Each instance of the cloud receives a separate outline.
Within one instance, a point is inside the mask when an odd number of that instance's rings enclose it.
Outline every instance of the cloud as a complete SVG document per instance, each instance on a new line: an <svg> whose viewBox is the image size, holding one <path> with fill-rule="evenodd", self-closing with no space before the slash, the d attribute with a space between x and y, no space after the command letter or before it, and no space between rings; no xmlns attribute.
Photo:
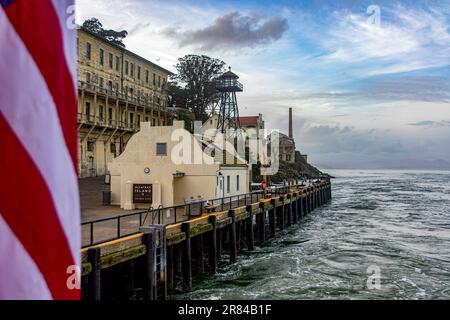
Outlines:
<svg viewBox="0 0 450 320"><path fill-rule="evenodd" d="M324 49L332 52L322 58L327 62L367 63L367 75L375 75L399 73L431 68L446 66L450 64L450 24L446 16L434 8L422 9L394 5L390 7L386 6L381 7L381 26L372 25L367 16L338 11L333 14L334 25L323 42Z"/></svg>
<svg viewBox="0 0 450 320"><path fill-rule="evenodd" d="M435 128L450 127L450 120L433 121L429 120L423 120L425 121L420 121L415 123L411 123L408 125L412 126L430 128Z"/></svg>
<svg viewBox="0 0 450 320"><path fill-rule="evenodd" d="M232 12L216 19L213 24L202 29L182 31L173 28L169 28L163 31L166 35L179 40L179 47L194 46L198 46L200 50L209 50L218 49L222 50L237 49L244 47L254 47L271 43L280 39L289 27L288 22L285 18L279 17L274 17L265 21L258 15L244 16L237 12Z"/></svg>

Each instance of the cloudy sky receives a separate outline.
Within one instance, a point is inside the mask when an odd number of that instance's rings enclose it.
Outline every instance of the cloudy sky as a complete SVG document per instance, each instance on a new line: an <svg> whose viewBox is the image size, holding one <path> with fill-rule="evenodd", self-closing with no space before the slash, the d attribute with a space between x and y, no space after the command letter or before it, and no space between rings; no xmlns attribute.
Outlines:
<svg viewBox="0 0 450 320"><path fill-rule="evenodd" d="M221 59L228 63L241 78L245 91L238 96L241 115L253 115L263 113L267 127L287 130L288 107L294 107L294 132L298 149L309 155L311 162L324 168L393 168L450 169L450 1L335 0L290 1L238 0L219 1L197 0L168 1L150 0L78 0L78 23L95 16L100 19L106 28L129 30L129 36L124 40L127 48L171 70L179 57L188 54L204 54Z"/></svg>

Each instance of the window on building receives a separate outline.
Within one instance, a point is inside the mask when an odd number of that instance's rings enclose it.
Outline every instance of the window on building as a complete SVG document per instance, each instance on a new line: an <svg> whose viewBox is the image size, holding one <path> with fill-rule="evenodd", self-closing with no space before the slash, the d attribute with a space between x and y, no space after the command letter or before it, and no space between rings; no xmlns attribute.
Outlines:
<svg viewBox="0 0 450 320"><path fill-rule="evenodd" d="M125 86L125 98L129 97L128 96L128 92L129 90L128 86Z"/></svg>
<svg viewBox="0 0 450 320"><path fill-rule="evenodd" d="M99 64L103 66L104 64L104 50L100 48L99 51Z"/></svg>
<svg viewBox="0 0 450 320"><path fill-rule="evenodd" d="M230 180L231 180L229 175L228 177L227 175L227 193L230 193L230 185L231 187Z"/></svg>
<svg viewBox="0 0 450 320"><path fill-rule="evenodd" d="M111 143L110 146L110 151L114 156L116 153L116 145L115 143Z"/></svg>
<svg viewBox="0 0 450 320"><path fill-rule="evenodd" d="M132 63L130 63L130 76L133 77L134 77L134 64Z"/></svg>
<svg viewBox="0 0 450 320"><path fill-rule="evenodd" d="M133 127L134 127L134 114L132 113L131 112L129 116L130 122L130 126Z"/></svg>
<svg viewBox="0 0 450 320"><path fill-rule="evenodd" d="M140 80L141 78L141 66L137 66L137 79Z"/></svg>
<svg viewBox="0 0 450 320"><path fill-rule="evenodd" d="M94 151L94 147L95 145L93 141L88 141L87 144L87 150L88 152L92 152Z"/></svg>
<svg viewBox="0 0 450 320"><path fill-rule="evenodd" d="M117 81L115 84L115 89L116 93L119 93L119 84Z"/></svg>
<svg viewBox="0 0 450 320"><path fill-rule="evenodd" d="M159 156L166 156L167 154L167 144L165 143L157 143L156 146L156 155Z"/></svg>
<svg viewBox="0 0 450 320"><path fill-rule="evenodd" d="M103 121L104 117L104 107L100 105L99 108L99 117L100 121Z"/></svg>
<svg viewBox="0 0 450 320"><path fill-rule="evenodd" d="M125 74L128 75L129 63L128 61L125 61Z"/></svg>
<svg viewBox="0 0 450 320"><path fill-rule="evenodd" d="M86 118L87 121L90 121L90 103L88 102L86 102L85 110Z"/></svg>
<svg viewBox="0 0 450 320"><path fill-rule="evenodd" d="M109 68L112 69L113 69L113 54L111 53L109 53Z"/></svg>
<svg viewBox="0 0 450 320"><path fill-rule="evenodd" d="M239 191L240 187L239 189L240 185L240 177L238 174L236 177L236 191Z"/></svg>
<svg viewBox="0 0 450 320"><path fill-rule="evenodd" d="M149 72L150 71L146 70L145 75L145 80L148 85L149 82Z"/></svg>
<svg viewBox="0 0 450 320"><path fill-rule="evenodd" d="M118 56L116 56L116 71L119 71L120 69L120 57Z"/></svg>
<svg viewBox="0 0 450 320"><path fill-rule="evenodd" d="M91 58L91 54L92 46L88 41L86 44L86 50L85 55L86 53L86 57L89 61Z"/></svg>
<svg viewBox="0 0 450 320"><path fill-rule="evenodd" d="M99 79L99 85L100 89L103 89L104 85L104 79L105 78L101 77Z"/></svg>
<svg viewBox="0 0 450 320"><path fill-rule="evenodd" d="M88 71L86 74L86 83L90 83L91 81L91 75Z"/></svg>
<svg viewBox="0 0 450 320"><path fill-rule="evenodd" d="M158 76L158 87L161 87L161 78L162 77Z"/></svg>
<svg viewBox="0 0 450 320"><path fill-rule="evenodd" d="M109 93L112 93L113 89L113 82L112 81L108 81L108 87Z"/></svg>
<svg viewBox="0 0 450 320"><path fill-rule="evenodd" d="M114 109L110 108L108 110L108 119L109 125L112 125L113 115L113 110Z"/></svg>
<svg viewBox="0 0 450 320"><path fill-rule="evenodd" d="M153 73L153 86L156 86L156 74Z"/></svg>

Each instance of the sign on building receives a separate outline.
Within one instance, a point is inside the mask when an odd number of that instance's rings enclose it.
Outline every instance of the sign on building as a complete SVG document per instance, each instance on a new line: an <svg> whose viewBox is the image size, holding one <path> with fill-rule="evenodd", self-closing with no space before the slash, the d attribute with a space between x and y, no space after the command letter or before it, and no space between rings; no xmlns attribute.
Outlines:
<svg viewBox="0 0 450 320"><path fill-rule="evenodd" d="M133 184L133 203L145 203L152 204L152 184Z"/></svg>

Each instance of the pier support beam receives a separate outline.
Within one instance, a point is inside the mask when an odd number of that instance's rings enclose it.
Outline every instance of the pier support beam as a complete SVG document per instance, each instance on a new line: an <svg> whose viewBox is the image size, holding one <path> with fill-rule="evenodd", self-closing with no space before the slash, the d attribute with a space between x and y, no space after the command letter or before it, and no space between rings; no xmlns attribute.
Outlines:
<svg viewBox="0 0 450 320"><path fill-rule="evenodd" d="M101 299L101 269L100 252L100 248L95 247L88 250L88 262L92 265L92 270L88 276L88 285L87 296L88 300L95 301Z"/></svg>
<svg viewBox="0 0 450 320"><path fill-rule="evenodd" d="M296 206L297 208L297 202L295 198L295 200L291 198L291 206L292 220L293 224L296 224L298 221L297 211Z"/></svg>
<svg viewBox="0 0 450 320"><path fill-rule="evenodd" d="M242 226L244 223L244 221L242 220L238 221L236 221L236 252L239 252L241 249L241 242Z"/></svg>
<svg viewBox="0 0 450 320"><path fill-rule="evenodd" d="M217 237L217 216L213 215L209 217L209 222L212 226L212 230L210 231L209 246L209 273L212 275L216 273L217 273L217 261L218 263L217 254L218 256L217 249L218 240Z"/></svg>
<svg viewBox="0 0 450 320"><path fill-rule="evenodd" d="M311 213L312 211L312 191L310 191L308 197L307 196L308 202L307 200L308 204L308 213Z"/></svg>
<svg viewBox="0 0 450 320"><path fill-rule="evenodd" d="M182 223L181 228L182 232L184 232L186 236L184 242L183 240L182 257L183 279L183 290L187 292L192 290L192 265L191 248L190 223Z"/></svg>
<svg viewBox="0 0 450 320"><path fill-rule="evenodd" d="M284 230L285 222L285 211L284 198L280 196L280 200L284 203L283 204L277 207L276 210L277 214L276 215L278 220L279 228L280 230Z"/></svg>
<svg viewBox="0 0 450 320"><path fill-rule="evenodd" d="M261 209L261 213L256 217L260 218L258 220L258 231L259 241L260 243L264 243L265 241L265 223L266 213L264 205L264 203L261 203L260 205Z"/></svg>
<svg viewBox="0 0 450 320"><path fill-rule="evenodd" d="M221 261L223 250L223 228L219 229L217 229L217 260L218 262Z"/></svg>
<svg viewBox="0 0 450 320"><path fill-rule="evenodd" d="M155 294L156 284L156 280L154 276L155 275L154 264L155 247L152 233L148 233L144 233L143 237L143 241L146 247L145 263L144 272L145 272L144 279L144 298L147 300L156 300Z"/></svg>
<svg viewBox="0 0 450 320"><path fill-rule="evenodd" d="M293 221L292 214L292 195L289 195L288 198L289 198L289 202L285 207L285 208L287 212L287 225L288 227L292 226L292 219Z"/></svg>
<svg viewBox="0 0 450 320"><path fill-rule="evenodd" d="M229 226L229 245L230 263L235 263L237 260L236 239L236 221L235 214L234 210L230 210L229 215L230 218L231 216L232 222Z"/></svg>
<svg viewBox="0 0 450 320"><path fill-rule="evenodd" d="M247 232L246 240L248 248L249 252L250 251L254 250L254 226L253 221L254 217L251 206L247 206L247 212L249 212L249 216L247 220L246 226Z"/></svg>
<svg viewBox="0 0 450 320"><path fill-rule="evenodd" d="M302 205L302 196L303 195L299 194L299 198L297 200L297 214L299 219L301 219L303 213L302 210L303 210Z"/></svg>
<svg viewBox="0 0 450 320"><path fill-rule="evenodd" d="M275 207L273 207L268 211L269 221L269 225L270 237L273 238L275 237L276 229L275 212Z"/></svg>
<svg viewBox="0 0 450 320"><path fill-rule="evenodd" d="M172 245L167 247L167 285L168 289L173 289L174 287L174 270L175 266L174 259L174 245Z"/></svg>
<svg viewBox="0 0 450 320"><path fill-rule="evenodd" d="M197 275L201 275L205 273L204 262L204 251L203 236L204 235L200 234L193 238L193 243L195 262L195 270Z"/></svg>

